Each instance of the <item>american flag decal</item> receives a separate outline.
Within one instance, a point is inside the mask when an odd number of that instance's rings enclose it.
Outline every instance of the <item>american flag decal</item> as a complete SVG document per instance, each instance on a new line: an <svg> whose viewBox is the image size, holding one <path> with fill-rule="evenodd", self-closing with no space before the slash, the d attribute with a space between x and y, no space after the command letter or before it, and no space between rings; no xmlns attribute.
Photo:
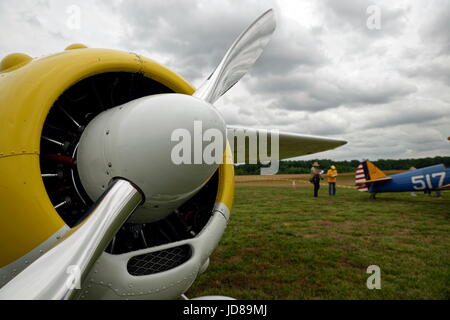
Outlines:
<svg viewBox="0 0 450 320"><path fill-rule="evenodd" d="M366 178L363 165L361 162L360 164L357 168L355 176L355 183L358 184L357 187L358 191L363 192L368 192L368 188L366 184L361 184L359 183L364 183L366 180Z"/></svg>

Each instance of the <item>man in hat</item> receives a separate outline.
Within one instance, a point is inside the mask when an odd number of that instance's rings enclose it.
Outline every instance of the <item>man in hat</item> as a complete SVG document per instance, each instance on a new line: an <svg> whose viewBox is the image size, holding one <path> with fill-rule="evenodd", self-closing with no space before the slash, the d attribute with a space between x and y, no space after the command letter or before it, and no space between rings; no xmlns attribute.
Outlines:
<svg viewBox="0 0 450 320"><path fill-rule="evenodd" d="M413 166L409 168L409 171L413 171L418 170ZM417 195L416 192L411 192L410 195L414 197L418 196Z"/></svg>
<svg viewBox="0 0 450 320"><path fill-rule="evenodd" d="M333 164L327 172L328 183L329 189L329 194L330 196L334 196L336 193L336 178L338 174L335 166Z"/></svg>
<svg viewBox="0 0 450 320"><path fill-rule="evenodd" d="M312 184L313 182L314 188L314 197L318 197L318 192L320 188L320 180L324 178L321 177L322 172L323 173L320 169L320 166L318 162L316 161L312 164L311 171L311 178L310 180Z"/></svg>

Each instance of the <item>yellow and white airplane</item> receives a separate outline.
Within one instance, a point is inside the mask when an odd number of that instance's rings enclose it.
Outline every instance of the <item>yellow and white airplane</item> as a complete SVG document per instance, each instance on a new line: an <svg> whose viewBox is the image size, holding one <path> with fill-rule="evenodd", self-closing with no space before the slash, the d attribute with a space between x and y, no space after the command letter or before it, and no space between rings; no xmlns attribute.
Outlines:
<svg viewBox="0 0 450 320"><path fill-rule="evenodd" d="M80 44L71 45L63 52L35 59L25 54L17 53L8 55L0 63L0 299L176 299L182 297L195 280L209 266L209 257L218 244L227 225L233 203L234 181L231 141L224 140L222 146L224 163L177 163L172 162L173 132L182 127L195 137L194 122L201 122L203 131L213 129L225 135L252 132L263 138L265 130L227 127L223 118L212 104L238 82L259 57L275 29L274 13L269 9L239 36L210 77L196 90L179 75L155 62L137 54L110 50L89 48ZM283 159L332 149L347 143L339 140L279 132L279 158ZM233 150L236 158L246 148Z"/></svg>

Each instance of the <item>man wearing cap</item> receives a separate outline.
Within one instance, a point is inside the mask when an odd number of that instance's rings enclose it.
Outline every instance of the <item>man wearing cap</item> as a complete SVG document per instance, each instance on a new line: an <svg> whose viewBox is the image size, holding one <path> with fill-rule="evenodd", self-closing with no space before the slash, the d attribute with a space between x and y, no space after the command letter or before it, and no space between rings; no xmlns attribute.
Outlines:
<svg viewBox="0 0 450 320"><path fill-rule="evenodd" d="M328 183L329 189L329 195L332 196L336 195L336 178L338 174L335 166L333 164L327 172Z"/></svg>
<svg viewBox="0 0 450 320"><path fill-rule="evenodd" d="M320 166L318 162L317 161L312 164L311 173L311 177L310 181L314 184L314 197L318 197L318 193L320 186L320 180L324 178L321 177L322 172L323 173L320 169Z"/></svg>
<svg viewBox="0 0 450 320"><path fill-rule="evenodd" d="M409 168L409 171L413 171L418 170L413 166ZM417 196L416 192L412 192L409 194L413 197L416 197Z"/></svg>

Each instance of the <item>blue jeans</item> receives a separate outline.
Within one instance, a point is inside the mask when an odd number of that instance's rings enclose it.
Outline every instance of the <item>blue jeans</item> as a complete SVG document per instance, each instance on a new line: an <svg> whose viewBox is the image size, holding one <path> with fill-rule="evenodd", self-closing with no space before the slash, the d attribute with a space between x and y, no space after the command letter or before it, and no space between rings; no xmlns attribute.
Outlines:
<svg viewBox="0 0 450 320"><path fill-rule="evenodd" d="M329 195L336 195L336 183L334 182L330 182L328 183L329 187L328 189L329 191Z"/></svg>

